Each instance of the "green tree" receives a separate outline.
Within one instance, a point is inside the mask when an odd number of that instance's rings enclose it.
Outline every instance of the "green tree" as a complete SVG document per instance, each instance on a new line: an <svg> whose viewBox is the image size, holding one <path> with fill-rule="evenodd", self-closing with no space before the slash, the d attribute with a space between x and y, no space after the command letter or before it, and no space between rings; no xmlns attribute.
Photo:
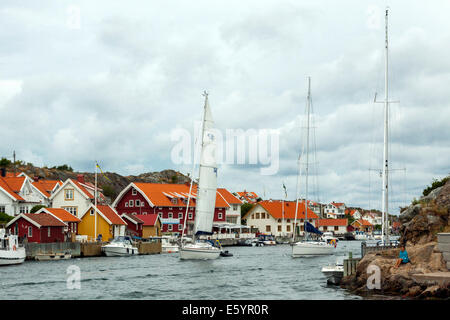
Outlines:
<svg viewBox="0 0 450 320"><path fill-rule="evenodd" d="M171 178L171 183L177 183L178 181L178 177L175 175L174 174Z"/></svg>
<svg viewBox="0 0 450 320"><path fill-rule="evenodd" d="M30 213L35 213L41 209L41 208L45 208L47 206L43 205L36 205L32 207L30 211Z"/></svg>
<svg viewBox="0 0 450 320"><path fill-rule="evenodd" d="M241 218L245 216L248 212L249 211L253 208L254 205L250 203L243 203L245 204L241 205Z"/></svg>
<svg viewBox="0 0 450 320"><path fill-rule="evenodd" d="M440 180L434 179L433 180L431 186L429 186L423 190L423 196L427 196L429 193L435 189L440 187L446 184L446 182L450 180L450 176L449 176Z"/></svg>
<svg viewBox="0 0 450 320"><path fill-rule="evenodd" d="M1 167L5 167L9 166L12 162L6 158L2 157L0 160L0 165Z"/></svg>
<svg viewBox="0 0 450 320"><path fill-rule="evenodd" d="M348 225L351 225L355 220L351 215L347 214L346 216L345 214L345 218L349 219L348 220Z"/></svg>
<svg viewBox="0 0 450 320"><path fill-rule="evenodd" d="M12 220L13 218L14 217L7 215L9 214L4 213L0 213L0 223L4 223L5 224Z"/></svg>
<svg viewBox="0 0 450 320"><path fill-rule="evenodd" d="M56 166L52 167L52 169L62 170L63 171L68 171L73 172L73 168L69 166L66 164L58 166Z"/></svg>
<svg viewBox="0 0 450 320"><path fill-rule="evenodd" d="M112 200L116 198L116 194L117 195L115 190L111 185L105 184L106 185L102 185L101 187L103 191L103 194L108 197Z"/></svg>

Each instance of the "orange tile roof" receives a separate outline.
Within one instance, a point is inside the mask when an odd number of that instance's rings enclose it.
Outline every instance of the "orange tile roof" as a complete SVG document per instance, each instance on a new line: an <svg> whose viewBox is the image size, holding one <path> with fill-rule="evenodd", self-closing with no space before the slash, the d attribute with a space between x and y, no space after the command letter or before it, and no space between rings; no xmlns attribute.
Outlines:
<svg viewBox="0 0 450 320"><path fill-rule="evenodd" d="M6 177L2 179L6 180L5 181L14 192L20 192L21 189L24 183L26 178L24 177Z"/></svg>
<svg viewBox="0 0 450 320"><path fill-rule="evenodd" d="M62 222L50 214L46 213L29 213L27 214L22 214L25 216L29 218L34 221L41 226L66 226L66 224Z"/></svg>
<svg viewBox="0 0 450 320"><path fill-rule="evenodd" d="M70 179L87 197L91 199L94 199L94 195L83 186L82 187L81 183L76 180L72 179Z"/></svg>
<svg viewBox="0 0 450 320"><path fill-rule="evenodd" d="M217 190L227 203L232 204L242 204L242 201L240 200L236 197L230 192L227 189L223 188L217 188Z"/></svg>
<svg viewBox="0 0 450 320"><path fill-rule="evenodd" d="M58 208L45 208L45 210L56 216L58 218L65 222L81 222L81 220L64 209Z"/></svg>
<svg viewBox="0 0 450 320"><path fill-rule="evenodd" d="M126 225L126 223L117 213L113 208L108 205L97 205L97 209L113 224L116 225Z"/></svg>
<svg viewBox="0 0 450 320"><path fill-rule="evenodd" d="M7 178L0 177L0 187L12 197L17 200L24 201L26 200L21 197L21 196L12 189L8 182L10 180Z"/></svg>
<svg viewBox="0 0 450 320"><path fill-rule="evenodd" d="M283 216L283 208L282 201L278 200L264 200L257 203L262 206L270 215L276 219L281 219ZM295 213L296 201L284 201L284 219L295 219ZM305 219L305 208L304 204L298 203L297 219ZM318 217L308 206L308 219L318 219Z"/></svg>
<svg viewBox="0 0 450 320"><path fill-rule="evenodd" d="M253 192L249 192L246 191L242 192L238 192L236 193L240 196L238 197L243 197L246 201L251 202L256 202L257 198L259 198L257 194Z"/></svg>
<svg viewBox="0 0 450 320"><path fill-rule="evenodd" d="M337 207L339 207L345 204L343 203L337 203L334 202L330 203Z"/></svg>
<svg viewBox="0 0 450 320"><path fill-rule="evenodd" d="M346 219L319 219L318 222L318 226L347 226L348 222L348 220Z"/></svg>
<svg viewBox="0 0 450 320"><path fill-rule="evenodd" d="M155 206L168 207L184 207L187 205L182 201L177 201L177 204L172 203L171 198L164 194L165 193L176 198L181 199L181 197L176 195L177 194L181 195L187 199L189 191L189 186L185 184L170 184L148 183L134 183L135 186L146 195L146 196ZM220 195L216 193L216 200L215 207L228 208L229 206L225 201ZM195 197L197 193L197 186L192 186L192 193ZM191 198L189 206L195 206L195 199Z"/></svg>
<svg viewBox="0 0 450 320"><path fill-rule="evenodd" d="M358 222L360 225L365 226L374 226L371 223L366 220L362 219L358 219L360 220L357 220L353 223Z"/></svg>

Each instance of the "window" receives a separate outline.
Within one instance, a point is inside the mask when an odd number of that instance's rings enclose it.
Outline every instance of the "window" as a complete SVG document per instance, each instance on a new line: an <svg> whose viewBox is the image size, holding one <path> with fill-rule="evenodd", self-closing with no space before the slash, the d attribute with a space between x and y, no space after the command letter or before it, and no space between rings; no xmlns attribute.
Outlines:
<svg viewBox="0 0 450 320"><path fill-rule="evenodd" d="M143 215L147 215L147 212L143 212Z"/></svg>
<svg viewBox="0 0 450 320"><path fill-rule="evenodd" d="M52 236L51 235L51 228L49 227L47 227L48 233L48 237Z"/></svg>
<svg viewBox="0 0 450 320"><path fill-rule="evenodd" d="M6 213L6 207L4 206L0 206L0 213Z"/></svg>
<svg viewBox="0 0 450 320"><path fill-rule="evenodd" d="M137 190L133 188L132 191L132 195L137 195Z"/></svg>
<svg viewBox="0 0 450 320"><path fill-rule="evenodd" d="M173 225L171 224L168 225L168 230L171 231L172 231L173 227Z"/></svg>
<svg viewBox="0 0 450 320"><path fill-rule="evenodd" d="M238 210L238 205L237 204L233 204L233 209L234 211Z"/></svg>
<svg viewBox="0 0 450 320"><path fill-rule="evenodd" d="M290 219L287 219L287 223L290 223Z"/></svg>
<svg viewBox="0 0 450 320"><path fill-rule="evenodd" d="M171 201L173 204L177 204L177 198L172 198Z"/></svg>
<svg viewBox="0 0 450 320"><path fill-rule="evenodd" d="M168 213L168 218L173 218L173 213L171 212Z"/></svg>
<svg viewBox="0 0 450 320"><path fill-rule="evenodd" d="M251 219L255 219L255 214L252 214L251 217Z"/></svg>
<svg viewBox="0 0 450 320"><path fill-rule="evenodd" d="M260 212L256 213L256 215L255 219L260 219L260 213L258 213Z"/></svg>
<svg viewBox="0 0 450 320"><path fill-rule="evenodd" d="M278 219L278 223L281 223L281 219Z"/></svg>
<svg viewBox="0 0 450 320"><path fill-rule="evenodd" d="M134 207L134 200L129 200L129 207Z"/></svg>
<svg viewBox="0 0 450 320"><path fill-rule="evenodd" d="M278 232L281 232L282 230L282 226L280 225L278 225Z"/></svg>
<svg viewBox="0 0 450 320"><path fill-rule="evenodd" d="M323 226L323 230L326 231L327 231L327 226Z"/></svg>
<svg viewBox="0 0 450 320"><path fill-rule="evenodd" d="M28 228L28 236L29 238L32 237L32 228L30 225Z"/></svg>
<svg viewBox="0 0 450 320"><path fill-rule="evenodd" d="M74 189L66 189L64 190L65 200L74 200Z"/></svg>
<svg viewBox="0 0 450 320"><path fill-rule="evenodd" d="M192 219L193 214L191 212L189 213L188 214L188 219Z"/></svg>
<svg viewBox="0 0 450 320"><path fill-rule="evenodd" d="M339 230L339 227L338 226L334 226L334 230L337 231Z"/></svg>
<svg viewBox="0 0 450 320"><path fill-rule="evenodd" d="M128 207L128 202L125 202L125 207Z"/></svg>
<svg viewBox="0 0 450 320"><path fill-rule="evenodd" d="M265 219L265 213L261 213L261 219Z"/></svg>
<svg viewBox="0 0 450 320"><path fill-rule="evenodd" d="M143 201L141 201L141 207L144 207L145 206L145 202Z"/></svg>
<svg viewBox="0 0 450 320"><path fill-rule="evenodd" d="M288 225L286 227L287 232L290 232L291 230L290 226L291 227L292 226Z"/></svg>
<svg viewBox="0 0 450 320"><path fill-rule="evenodd" d="M19 211L21 213L28 213L28 208L25 206L20 206Z"/></svg>
<svg viewBox="0 0 450 320"><path fill-rule="evenodd" d="M90 211L90 215L94 215L94 209L91 209Z"/></svg>
<svg viewBox="0 0 450 320"><path fill-rule="evenodd" d="M183 225L181 224L179 224L178 229L180 231L184 230L183 229Z"/></svg>
<svg viewBox="0 0 450 320"><path fill-rule="evenodd" d="M183 213L180 212L178 215L178 216L181 220L183 217Z"/></svg>
<svg viewBox="0 0 450 320"><path fill-rule="evenodd" d="M271 226L270 225L266 225L266 232L270 232L271 230Z"/></svg>
<svg viewBox="0 0 450 320"><path fill-rule="evenodd" d="M137 207L141 206L140 201L141 200L135 200L135 204Z"/></svg>
<svg viewBox="0 0 450 320"><path fill-rule="evenodd" d="M218 218L219 220L222 219L222 213L218 213Z"/></svg>
<svg viewBox="0 0 450 320"><path fill-rule="evenodd" d="M162 218L163 214L164 213L160 212L158 214L159 218Z"/></svg>
<svg viewBox="0 0 450 320"><path fill-rule="evenodd" d="M77 216L77 207L63 207L63 209L64 209L70 213L75 216Z"/></svg>

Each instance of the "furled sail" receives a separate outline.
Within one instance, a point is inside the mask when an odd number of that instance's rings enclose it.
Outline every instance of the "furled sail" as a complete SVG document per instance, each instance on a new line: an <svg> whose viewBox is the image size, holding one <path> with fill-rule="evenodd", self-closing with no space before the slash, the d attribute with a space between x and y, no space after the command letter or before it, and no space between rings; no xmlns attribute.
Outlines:
<svg viewBox="0 0 450 320"><path fill-rule="evenodd" d="M320 235L323 233L317 229L310 223L306 221L305 222L305 230L310 233L315 233Z"/></svg>
<svg viewBox="0 0 450 320"><path fill-rule="evenodd" d="M194 227L194 235L207 234L212 234L212 229L214 214L216 197L217 183L216 145L216 138L213 126L214 125L208 101L208 96L205 92L205 100L204 115L202 135L202 143L199 173L199 181L197 193L196 209Z"/></svg>

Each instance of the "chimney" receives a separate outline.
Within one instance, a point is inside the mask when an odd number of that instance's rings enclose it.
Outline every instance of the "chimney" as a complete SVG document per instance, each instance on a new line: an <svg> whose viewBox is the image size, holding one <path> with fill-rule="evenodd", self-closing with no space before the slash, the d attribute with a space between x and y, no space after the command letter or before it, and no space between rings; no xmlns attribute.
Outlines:
<svg viewBox="0 0 450 320"><path fill-rule="evenodd" d="M1 168L0 171L1 169L1 177L6 177L6 169L5 168Z"/></svg>
<svg viewBox="0 0 450 320"><path fill-rule="evenodd" d="M78 174L77 177L78 182L85 184L85 182L84 175L82 174Z"/></svg>
<svg viewBox="0 0 450 320"><path fill-rule="evenodd" d="M34 176L33 179L35 182L39 181L40 177L38 176Z"/></svg>

